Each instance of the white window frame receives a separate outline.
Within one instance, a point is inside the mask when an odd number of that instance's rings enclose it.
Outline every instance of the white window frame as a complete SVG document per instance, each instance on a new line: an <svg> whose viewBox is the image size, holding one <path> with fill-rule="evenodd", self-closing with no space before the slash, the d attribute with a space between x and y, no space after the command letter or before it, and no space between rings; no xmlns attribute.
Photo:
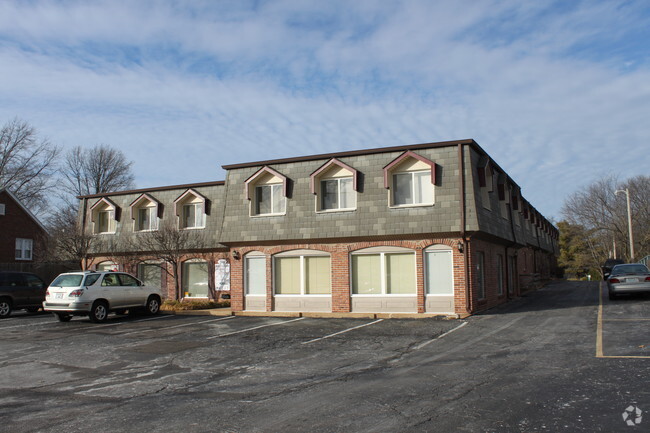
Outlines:
<svg viewBox="0 0 650 433"><path fill-rule="evenodd" d="M399 297L417 297L417 262L416 251L411 249L398 247L388 248L376 247L372 247L350 253L350 266L349 279L350 295L353 297L376 297L380 296ZM387 280L388 276L386 272L386 255L390 254L413 254L414 269L413 270L414 275L415 289L414 293L387 293ZM380 255L381 289L381 293L377 294L355 294L353 284L353 265L352 256L359 256L362 255Z"/></svg>
<svg viewBox="0 0 650 433"><path fill-rule="evenodd" d="M331 255L325 252L314 250L304 250L300 251L291 251L277 254L272 257L272 284L273 296L278 297L286 297L307 296L311 298L314 297L323 297L330 298L332 295L332 264ZM329 293L325 294L313 294L305 293L306 287L306 280L307 276L305 270L305 257L326 257L330 259L330 282ZM276 291L276 258L300 258L300 294L278 294Z"/></svg>
<svg viewBox="0 0 650 433"><path fill-rule="evenodd" d="M158 229L158 218L155 206L148 205L136 208L137 211L135 223L135 232L145 232L154 231ZM145 228L140 228L142 222L141 211L146 211L149 215L149 227Z"/></svg>
<svg viewBox="0 0 650 433"><path fill-rule="evenodd" d="M186 230L201 229L205 228L206 218L203 212L204 204L201 202L191 202L187 203L183 203L181 209L181 214L179 217L179 224L182 230ZM195 208L194 222L194 226L184 226L185 219L186 209L191 207Z"/></svg>
<svg viewBox="0 0 650 433"><path fill-rule="evenodd" d="M244 256L244 293L246 297L259 297L261 298L266 297L266 262L267 258L264 254L255 252L251 252ZM250 293L249 289L249 268L251 260L262 261L264 265L264 278L265 284L263 293Z"/></svg>
<svg viewBox="0 0 650 433"><path fill-rule="evenodd" d="M354 180L353 176L345 176L343 177L327 177L319 179L319 188L317 196L316 194L317 205L317 212L329 213L334 212L338 212L353 211L357 209L357 196L356 198L357 191L354 190ZM337 207L335 208L326 209L323 205L325 195L324 190L324 183L335 181L337 182ZM350 192L349 192L353 206L345 208L341 207L341 193L342 189L341 184L342 179L343 180L349 181L350 188Z"/></svg>
<svg viewBox="0 0 650 433"><path fill-rule="evenodd" d="M25 261L29 261L33 260L33 240L25 238L16 238L15 247L16 256L15 258L16 260ZM27 256L26 252L29 252L29 256Z"/></svg>
<svg viewBox="0 0 650 433"><path fill-rule="evenodd" d="M261 184L261 183L253 186L253 196L251 212L253 217L279 216L286 215L287 199L284 195L283 190L285 186L281 183ZM259 213L258 190L262 188L271 188L271 213ZM276 194L280 194L281 196L280 202L283 209L282 211L277 211L273 209L275 200L274 199Z"/></svg>
<svg viewBox="0 0 650 433"><path fill-rule="evenodd" d="M394 208L417 207L430 206L434 205L434 201L435 188L431 180L431 169L424 169L422 170L396 171L391 173L391 186L389 193L390 207ZM396 184L396 177L400 175L405 175L410 173L411 177L411 181L410 185L411 189L411 194L414 201L413 203L400 204L396 204L396 195L397 191ZM428 181L431 186L431 194L430 201L419 202L415 203L416 192L417 186L416 188L415 176L422 174L428 177Z"/></svg>
<svg viewBox="0 0 650 433"><path fill-rule="evenodd" d="M442 296L448 297L450 296L454 296L455 288L455 281L454 264L453 249L444 245L432 245L424 250L423 262L425 282L425 296L431 297ZM451 291L448 293L430 293L429 280L430 270L428 264L428 254L435 254L441 252L451 255Z"/></svg>
<svg viewBox="0 0 650 433"><path fill-rule="evenodd" d="M181 277L181 281L182 299L209 299L210 295L210 290L209 286L210 276L209 265L211 264L207 261L202 259L191 259L184 261L181 265L181 271L182 273ZM185 264L189 265L194 264L205 264L207 272L207 294L204 296L185 296L186 271ZM187 277L189 283L189 274Z"/></svg>
<svg viewBox="0 0 650 433"><path fill-rule="evenodd" d="M115 234L117 229L117 223L115 219L115 210L110 208L111 207L107 207L96 211L95 225L96 223L96 234ZM102 231L101 222L101 218L104 213L106 215L107 223L106 231Z"/></svg>

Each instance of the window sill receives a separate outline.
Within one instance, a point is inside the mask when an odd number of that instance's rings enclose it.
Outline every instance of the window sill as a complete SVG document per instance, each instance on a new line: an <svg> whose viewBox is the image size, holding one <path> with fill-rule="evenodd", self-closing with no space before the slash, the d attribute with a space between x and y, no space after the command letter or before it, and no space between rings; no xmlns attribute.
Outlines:
<svg viewBox="0 0 650 433"><path fill-rule="evenodd" d="M344 212L354 212L358 209L356 208L347 208L343 209L336 209L320 210L316 210L316 213L319 214L341 213Z"/></svg>
<svg viewBox="0 0 650 433"><path fill-rule="evenodd" d="M281 213L265 214L260 214L250 215L251 218L256 218L273 217L277 217L286 216L286 211L285 213Z"/></svg>
<svg viewBox="0 0 650 433"><path fill-rule="evenodd" d="M454 293L442 294L435 294L425 293L425 296L428 297L445 297L454 296Z"/></svg>
<svg viewBox="0 0 650 433"><path fill-rule="evenodd" d="M331 297L331 294L302 294L296 293L298 294L273 294L274 297L316 297L327 298Z"/></svg>
<svg viewBox="0 0 650 433"><path fill-rule="evenodd" d="M417 204L399 205L389 205L390 210L391 209L406 209L410 208L427 207L433 207L435 203L425 203L421 204Z"/></svg>
<svg viewBox="0 0 650 433"><path fill-rule="evenodd" d="M20 261L31 261L34 259L30 258L15 258L15 260Z"/></svg>
<svg viewBox="0 0 650 433"><path fill-rule="evenodd" d="M180 230L200 230L205 229L205 226L200 226L202 227L181 227Z"/></svg>
<svg viewBox="0 0 650 433"><path fill-rule="evenodd" d="M396 297L417 297L417 293L412 293L414 294L351 294L352 297L375 297L379 296Z"/></svg>

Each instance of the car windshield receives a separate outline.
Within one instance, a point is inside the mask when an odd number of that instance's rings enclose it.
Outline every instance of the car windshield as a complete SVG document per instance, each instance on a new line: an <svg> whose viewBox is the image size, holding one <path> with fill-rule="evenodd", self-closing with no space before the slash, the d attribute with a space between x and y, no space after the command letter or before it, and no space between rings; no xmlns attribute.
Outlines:
<svg viewBox="0 0 650 433"><path fill-rule="evenodd" d="M59 275L50 285L58 287L80 287L83 275Z"/></svg>
<svg viewBox="0 0 650 433"><path fill-rule="evenodd" d="M618 265L612 270L612 275L631 274L644 274L649 273L648 268L641 264L630 264L628 265Z"/></svg>

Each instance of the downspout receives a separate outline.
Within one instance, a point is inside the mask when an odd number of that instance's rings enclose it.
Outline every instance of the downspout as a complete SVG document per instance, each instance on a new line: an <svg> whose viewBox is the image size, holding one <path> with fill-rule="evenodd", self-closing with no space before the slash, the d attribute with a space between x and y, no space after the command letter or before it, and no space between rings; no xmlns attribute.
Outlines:
<svg viewBox="0 0 650 433"><path fill-rule="evenodd" d="M87 213L87 198L83 196L82 201L83 199L82 213L81 228L81 232L82 240L85 235L86 231ZM82 260L82 266L83 270L86 270L88 262L88 252L86 251L85 255Z"/></svg>
<svg viewBox="0 0 650 433"><path fill-rule="evenodd" d="M459 189L460 201L459 205L460 219L460 230L461 242L463 243L464 267L464 277L466 305L466 309L467 313L471 313L471 294L469 288L469 253L468 255L469 246L466 240L466 206L465 183L465 168L464 159L463 144L459 143L458 146L459 174Z"/></svg>

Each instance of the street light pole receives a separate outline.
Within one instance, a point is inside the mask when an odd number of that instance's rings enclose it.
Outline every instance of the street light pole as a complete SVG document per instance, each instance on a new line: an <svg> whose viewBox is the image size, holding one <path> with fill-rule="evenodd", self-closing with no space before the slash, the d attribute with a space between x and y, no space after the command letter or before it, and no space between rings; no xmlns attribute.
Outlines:
<svg viewBox="0 0 650 433"><path fill-rule="evenodd" d="M624 190L616 190L614 195L618 195L618 193L625 193L627 200L627 205L628 227L629 231L630 253L631 256L629 261L634 262L634 252L633 237L632 226L631 211L630 200L629 189L627 188Z"/></svg>

